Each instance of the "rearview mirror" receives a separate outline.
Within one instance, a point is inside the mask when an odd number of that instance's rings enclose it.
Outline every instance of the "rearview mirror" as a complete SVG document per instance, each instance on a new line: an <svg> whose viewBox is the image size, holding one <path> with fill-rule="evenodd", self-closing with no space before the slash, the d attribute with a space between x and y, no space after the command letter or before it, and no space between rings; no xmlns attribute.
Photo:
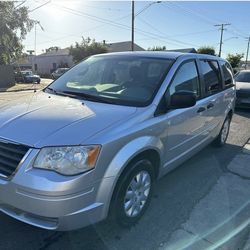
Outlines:
<svg viewBox="0 0 250 250"><path fill-rule="evenodd" d="M170 98L170 108L175 109L186 108L194 106L196 103L196 95L194 92L190 91L176 91Z"/></svg>

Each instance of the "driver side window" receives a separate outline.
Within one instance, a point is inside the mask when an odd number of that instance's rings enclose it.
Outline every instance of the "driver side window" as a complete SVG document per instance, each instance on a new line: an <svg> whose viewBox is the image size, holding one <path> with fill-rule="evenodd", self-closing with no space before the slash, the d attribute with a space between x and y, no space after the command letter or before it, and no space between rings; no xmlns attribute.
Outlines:
<svg viewBox="0 0 250 250"><path fill-rule="evenodd" d="M199 85L199 80L197 68L195 61L188 61L180 66L172 81L171 85L169 89L169 94L170 96L179 91L191 91L196 94L198 98L200 94Z"/></svg>

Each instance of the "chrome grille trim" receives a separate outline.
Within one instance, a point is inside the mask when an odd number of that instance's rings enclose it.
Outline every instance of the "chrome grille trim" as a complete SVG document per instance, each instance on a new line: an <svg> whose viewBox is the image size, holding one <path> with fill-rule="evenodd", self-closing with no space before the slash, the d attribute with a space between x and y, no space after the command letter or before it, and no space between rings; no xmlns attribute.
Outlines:
<svg viewBox="0 0 250 250"><path fill-rule="evenodd" d="M30 151L29 147L24 145L11 142L4 139L0 138L0 177L5 179L9 179L13 177L23 160L27 156Z"/></svg>

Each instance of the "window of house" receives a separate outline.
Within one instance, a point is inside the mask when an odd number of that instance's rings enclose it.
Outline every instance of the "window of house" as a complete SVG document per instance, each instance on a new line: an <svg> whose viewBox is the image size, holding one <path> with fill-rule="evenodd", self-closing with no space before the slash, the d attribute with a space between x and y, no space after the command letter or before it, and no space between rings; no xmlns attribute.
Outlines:
<svg viewBox="0 0 250 250"><path fill-rule="evenodd" d="M209 60L201 60L201 66L202 72L204 77L205 91L206 96L208 96L219 92L222 88L222 84L220 72L218 63L217 61Z"/></svg>
<svg viewBox="0 0 250 250"><path fill-rule="evenodd" d="M189 61L180 66L171 84L169 91L170 96L174 94L176 92L185 90L194 92L197 96L198 98L199 94L199 80L198 73L195 61Z"/></svg>

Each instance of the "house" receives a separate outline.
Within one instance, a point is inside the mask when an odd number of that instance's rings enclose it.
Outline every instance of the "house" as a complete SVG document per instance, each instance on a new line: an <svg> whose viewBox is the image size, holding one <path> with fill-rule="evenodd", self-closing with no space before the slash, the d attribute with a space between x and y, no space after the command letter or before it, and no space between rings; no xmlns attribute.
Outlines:
<svg viewBox="0 0 250 250"><path fill-rule="evenodd" d="M13 63L14 69L17 70L32 70L32 63L34 56L35 55L28 55L24 54L23 56Z"/></svg>
<svg viewBox="0 0 250 250"><path fill-rule="evenodd" d="M104 40L104 43L106 46L108 50L108 52L118 52L131 51L131 48L132 42L130 41L121 42L113 43L106 44ZM144 51L144 49L138 45L134 43L134 51Z"/></svg>
<svg viewBox="0 0 250 250"><path fill-rule="evenodd" d="M197 53L197 50L194 48L184 48L186 49L181 49L167 50L169 52L174 52L189 53Z"/></svg>
<svg viewBox="0 0 250 250"><path fill-rule="evenodd" d="M49 75L58 68L61 67L71 67L74 65L73 58L69 53L69 49L68 48L62 49L55 47L55 49L49 50L42 54L33 57L32 64L32 70L37 73L43 76ZM131 49L131 41L127 41L123 42L120 42L116 43L104 44L107 46L108 52L115 52L130 51ZM137 51L144 51L144 49L136 44L134 44L134 50Z"/></svg>
<svg viewBox="0 0 250 250"><path fill-rule="evenodd" d="M68 48L62 49L57 48L57 49L50 50L45 52L45 53L33 57L32 66L33 71L43 76L47 76L49 75L58 68L61 67L70 67L74 65L73 61L73 57L69 54L69 50Z"/></svg>

